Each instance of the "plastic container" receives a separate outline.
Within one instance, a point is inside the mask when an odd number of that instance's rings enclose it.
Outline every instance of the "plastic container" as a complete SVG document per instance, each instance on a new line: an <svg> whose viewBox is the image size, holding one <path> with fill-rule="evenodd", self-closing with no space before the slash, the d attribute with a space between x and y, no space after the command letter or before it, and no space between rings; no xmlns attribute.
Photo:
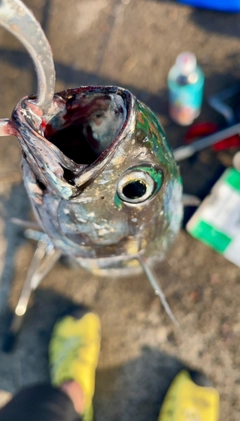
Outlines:
<svg viewBox="0 0 240 421"><path fill-rule="evenodd" d="M189 52L185 52L178 55L174 66L170 70L168 76L169 102L169 112L172 119L177 123L183 126L187 126L193 123L200 113L201 109L204 84L204 75L201 69L197 64L195 55Z"/></svg>

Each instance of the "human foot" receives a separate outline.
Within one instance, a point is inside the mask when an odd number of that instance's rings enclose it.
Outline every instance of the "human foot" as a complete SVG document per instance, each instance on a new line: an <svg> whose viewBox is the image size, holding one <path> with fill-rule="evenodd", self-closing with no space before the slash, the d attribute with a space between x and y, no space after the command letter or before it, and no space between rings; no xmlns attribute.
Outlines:
<svg viewBox="0 0 240 421"><path fill-rule="evenodd" d="M99 317L95 314L85 310L77 309L57 322L54 327L49 347L49 354L51 382L54 386L60 387L72 399L76 411L83 414L84 421L91 421L93 416L92 403L95 385L95 372L97 365L100 348L100 322Z"/></svg>

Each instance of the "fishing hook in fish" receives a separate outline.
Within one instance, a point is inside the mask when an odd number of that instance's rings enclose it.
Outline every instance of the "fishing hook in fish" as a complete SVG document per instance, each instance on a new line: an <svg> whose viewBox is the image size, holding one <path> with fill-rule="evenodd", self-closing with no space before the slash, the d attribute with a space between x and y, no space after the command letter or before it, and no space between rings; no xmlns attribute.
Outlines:
<svg viewBox="0 0 240 421"><path fill-rule="evenodd" d="M22 1L18 0L0 0L0 25L2 26L14 35L25 47L33 60L37 74L38 82L37 98L32 102L41 109L43 113L47 112L52 102L55 85L55 71L51 48L43 31L40 25L30 10L26 7ZM0 119L0 136L4 136L13 134L11 127L10 119Z"/></svg>

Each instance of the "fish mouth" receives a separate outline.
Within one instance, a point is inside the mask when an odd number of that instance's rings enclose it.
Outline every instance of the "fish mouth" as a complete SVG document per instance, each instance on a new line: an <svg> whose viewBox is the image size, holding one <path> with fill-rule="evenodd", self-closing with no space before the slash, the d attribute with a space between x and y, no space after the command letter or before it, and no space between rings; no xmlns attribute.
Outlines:
<svg viewBox="0 0 240 421"><path fill-rule="evenodd" d="M68 91L67 95L58 94L58 98L55 97L55 104L60 105L60 110L51 120L45 123L44 136L47 139L61 150L65 155L76 163L83 165L89 165L96 161L98 157L110 147L122 129L126 119L127 113L127 105L119 91L115 93L107 92L98 92L96 88L94 93L91 88L91 92L83 91L73 93Z"/></svg>
<svg viewBox="0 0 240 421"><path fill-rule="evenodd" d="M132 95L126 90L115 87L103 87L83 87L65 91L54 96L54 101L53 106L55 115L48 120L43 120L43 131L44 137L61 151L65 158L64 176L67 181L74 186L80 187L91 179L96 177L110 159L120 142L124 139L131 113ZM74 171L72 168L74 163L75 165Z"/></svg>
<svg viewBox="0 0 240 421"><path fill-rule="evenodd" d="M98 175L110 160L114 153L129 131L129 126L134 114L135 99L130 92L122 88L111 86L90 86L71 89L55 94L50 108L45 115L36 118L29 105L29 98L22 100L14 111L13 116L15 127L20 135L18 137L27 161L39 181L66 199L75 196L79 193L79 188Z"/></svg>

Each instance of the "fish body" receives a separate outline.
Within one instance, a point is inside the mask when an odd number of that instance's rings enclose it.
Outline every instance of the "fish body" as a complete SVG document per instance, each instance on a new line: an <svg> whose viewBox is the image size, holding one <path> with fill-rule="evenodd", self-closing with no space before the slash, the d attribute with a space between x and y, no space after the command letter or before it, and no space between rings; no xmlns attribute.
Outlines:
<svg viewBox="0 0 240 421"><path fill-rule="evenodd" d="M12 114L12 123L23 152L22 165L24 182L34 211L40 226L49 236L56 248L75 259L81 266L98 275L131 274L140 270L138 256L143 256L151 261L161 260L179 230L182 217L182 187L178 169L159 121L149 108L140 102L127 90L117 87L90 86L71 89L55 94L52 104L47 114L42 115L40 110L25 97L17 106Z"/></svg>

